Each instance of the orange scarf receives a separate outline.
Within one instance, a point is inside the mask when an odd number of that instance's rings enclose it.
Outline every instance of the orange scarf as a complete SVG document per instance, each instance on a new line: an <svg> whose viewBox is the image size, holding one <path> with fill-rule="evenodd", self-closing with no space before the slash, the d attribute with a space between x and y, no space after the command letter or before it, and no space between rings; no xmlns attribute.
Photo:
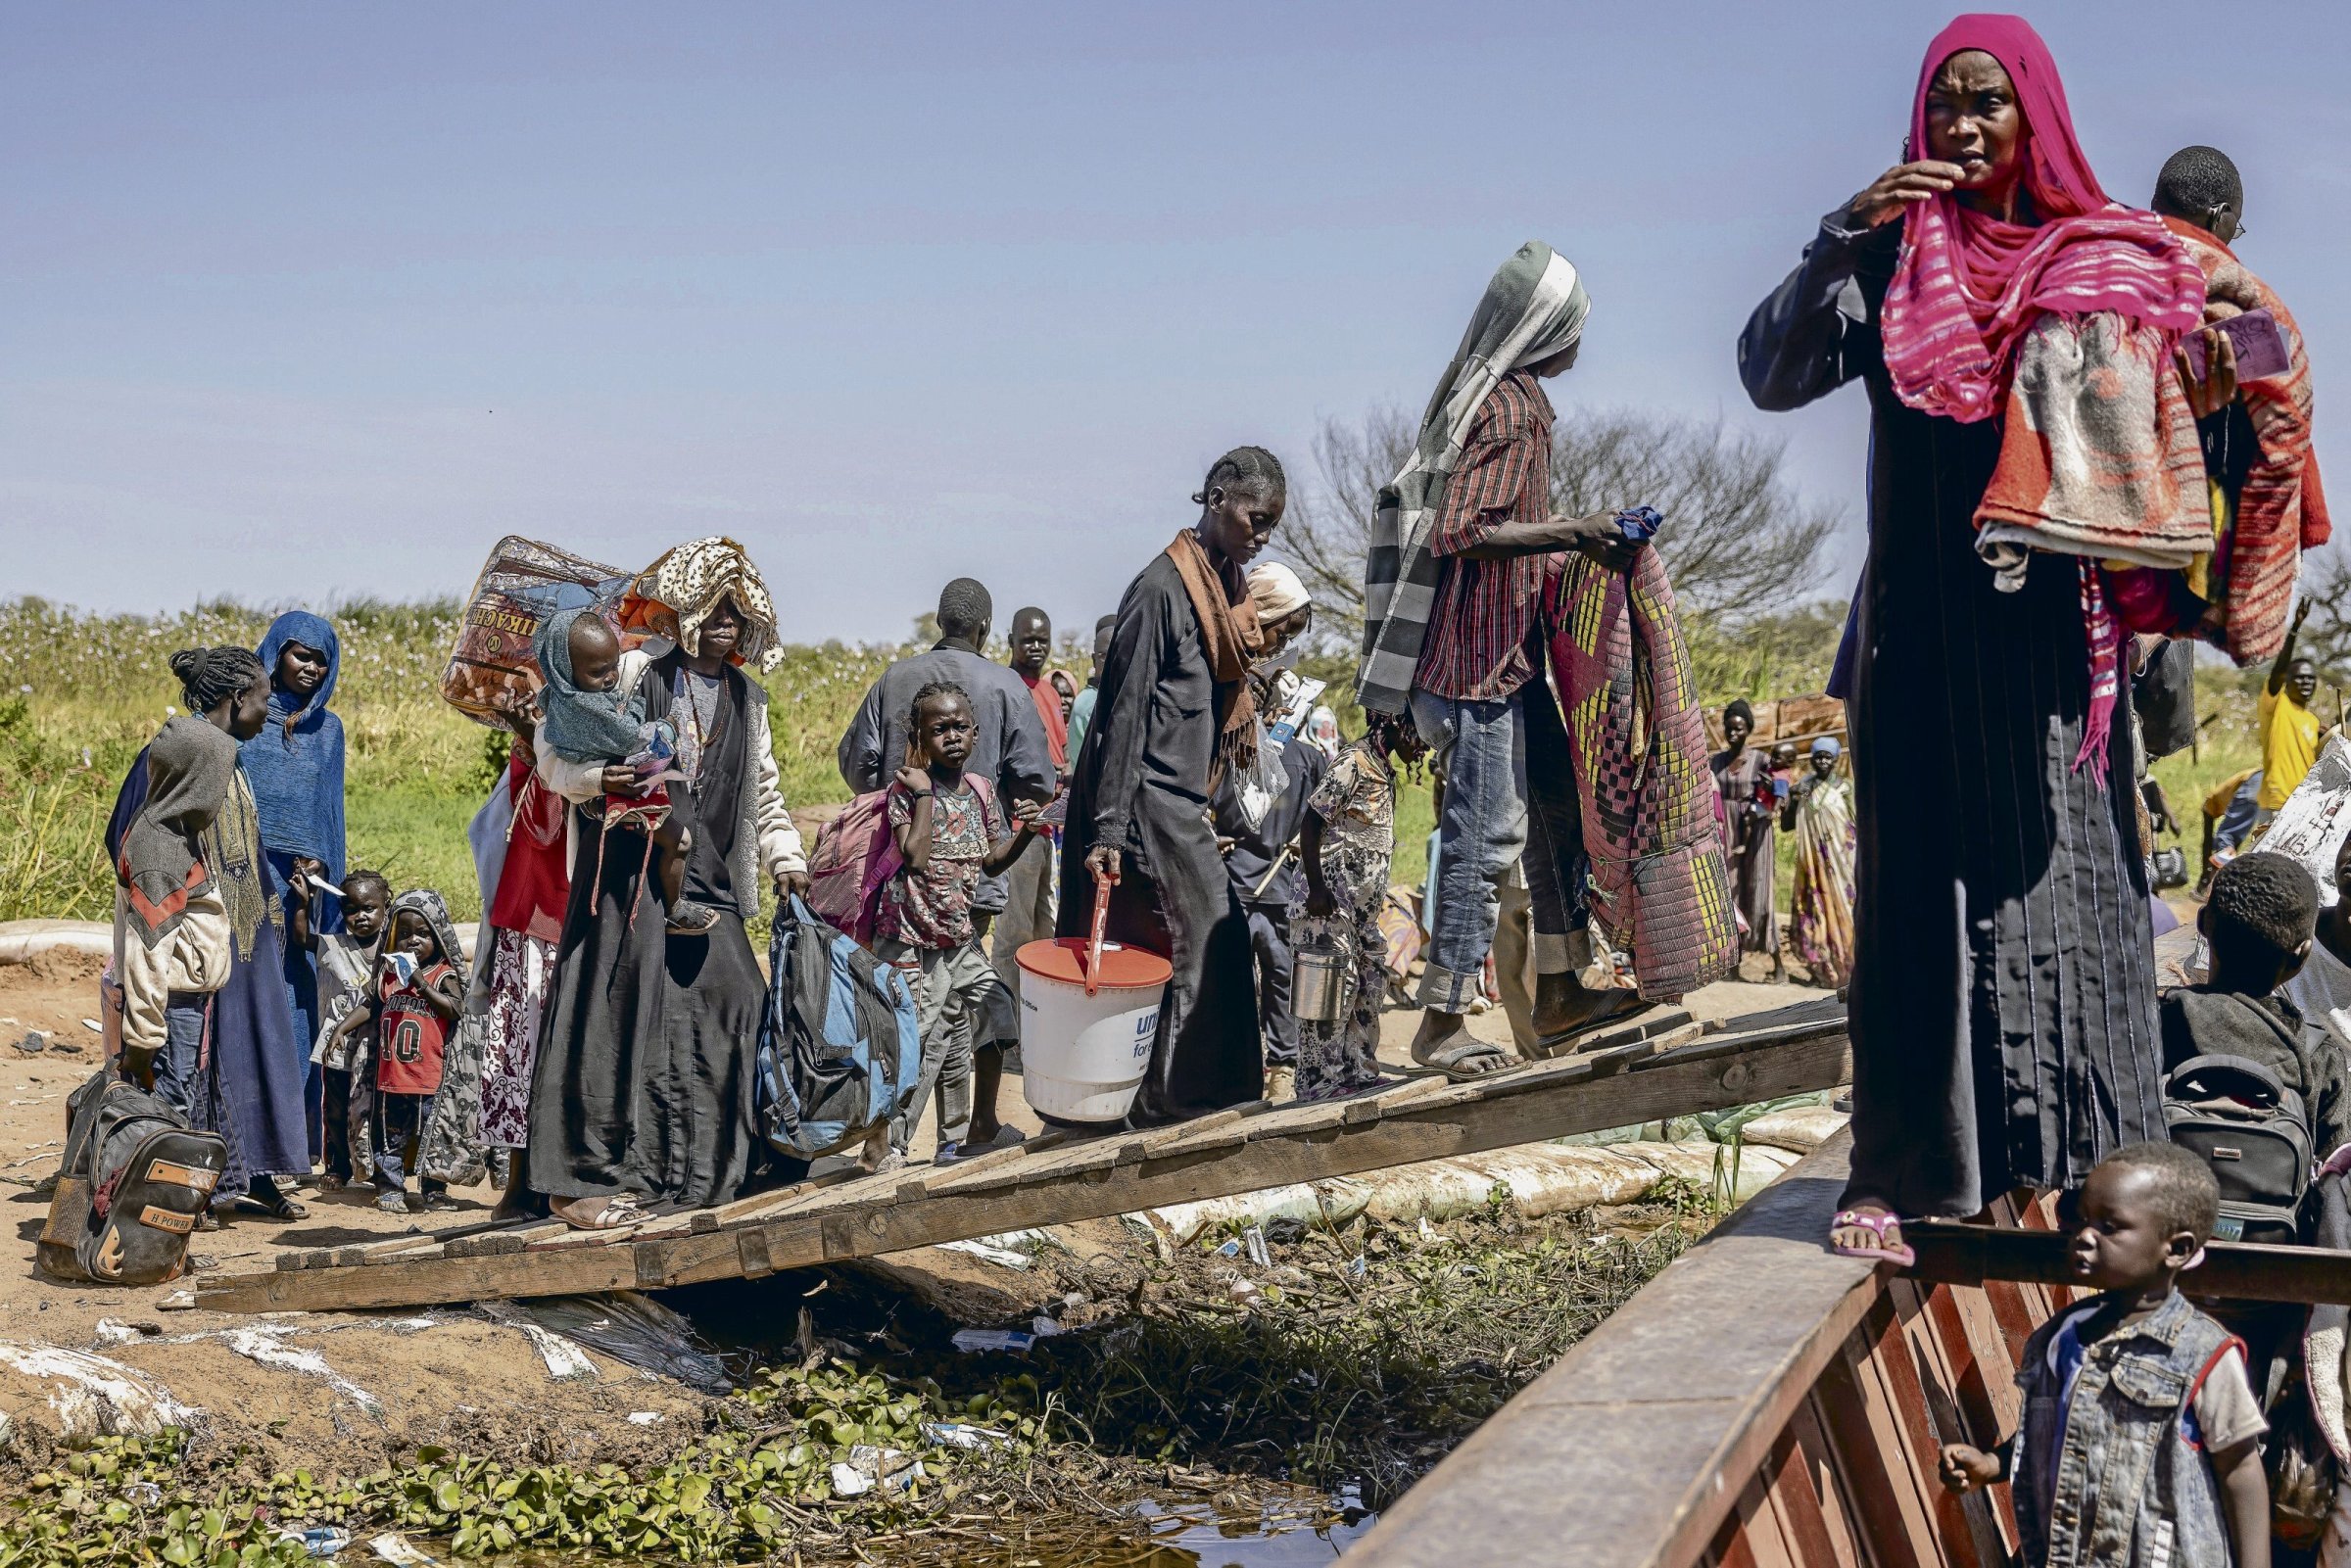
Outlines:
<svg viewBox="0 0 2351 1568"><path fill-rule="evenodd" d="M1258 621L1239 570L1219 571L1192 528L1176 534L1167 552L1177 570L1202 630L1214 681L1219 688L1218 708L1219 736L1209 786L1211 794L1227 769L1254 765L1257 754L1254 697L1246 676L1262 645Z"/></svg>

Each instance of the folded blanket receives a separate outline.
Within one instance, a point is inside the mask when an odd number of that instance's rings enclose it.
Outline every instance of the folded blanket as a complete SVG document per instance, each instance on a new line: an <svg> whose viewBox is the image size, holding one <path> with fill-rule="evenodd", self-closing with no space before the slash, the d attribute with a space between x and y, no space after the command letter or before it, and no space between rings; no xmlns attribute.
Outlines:
<svg viewBox="0 0 2351 1568"><path fill-rule="evenodd" d="M2024 336L2010 382L2000 459L1976 512L1978 554L2019 587L2029 550L2040 550L2182 571L2213 546L2211 515L2195 423L2172 364L2173 334L2101 312L2077 318L2044 313Z"/></svg>
<svg viewBox="0 0 2351 1568"><path fill-rule="evenodd" d="M2171 361L2176 333L2100 310L2083 316L2043 312L2024 334L2009 382L2000 457L1975 514L1978 551L2008 592L2021 589L2033 550L2077 556L2086 630L2090 699L2083 742L2073 765L2102 779L2118 692L2123 633L2101 563L2181 573L2213 548L2211 512L2195 423Z"/></svg>

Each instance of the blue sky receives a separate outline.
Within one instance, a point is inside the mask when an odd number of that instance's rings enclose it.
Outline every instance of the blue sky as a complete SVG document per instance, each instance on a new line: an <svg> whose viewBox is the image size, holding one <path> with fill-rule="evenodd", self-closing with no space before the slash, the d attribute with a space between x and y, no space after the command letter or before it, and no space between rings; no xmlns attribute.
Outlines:
<svg viewBox="0 0 2351 1568"><path fill-rule="evenodd" d="M47 6L9 0L0 20L0 588L111 610L173 607L221 592L269 602L463 591L497 535L521 531L627 566L687 536L734 533L766 567L790 637L895 638L953 574L988 581L1003 611L1034 598L1066 625L1092 619L1182 521L1204 461L1236 442L1263 442L1301 472L1319 419L1423 401L1491 267L1530 236L1573 257L1597 301L1582 360L1557 401L1655 406L1786 435L1800 482L1857 521L1864 414L1856 392L1792 417L1755 414L1737 389L1731 347L1747 311L1794 261L1815 219L1896 159L1920 52L1950 11L1918 5L703 5ZM2032 12L2065 71L2080 132L2110 192L2142 201L2164 155L2192 140L2223 145L2247 172L2249 239L2239 250L2292 304L2314 349L2326 460L2351 473L2351 448L2327 420L2335 364L2351 363L2342 262L2351 242L2351 104L2338 83L2351 33L2339 7L2237 7L2218 41L2211 5L2074 4Z"/></svg>

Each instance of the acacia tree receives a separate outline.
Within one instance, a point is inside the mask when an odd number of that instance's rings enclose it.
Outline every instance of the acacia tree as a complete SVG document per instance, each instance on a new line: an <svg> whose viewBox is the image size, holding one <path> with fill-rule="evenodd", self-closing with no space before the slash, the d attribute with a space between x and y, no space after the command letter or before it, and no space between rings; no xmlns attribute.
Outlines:
<svg viewBox="0 0 2351 1568"><path fill-rule="evenodd" d="M2351 677L2351 553L2336 548L2323 555L2305 558L2300 593L2303 599L2313 605L2311 613L2297 640L2297 652L2313 659L2330 680L2341 681Z"/></svg>
<svg viewBox="0 0 2351 1568"><path fill-rule="evenodd" d="M1650 503L1668 518L1656 541L1685 614L1727 630L1801 607L1824 580L1826 546L1838 527L1838 510L1804 499L1785 472L1783 442L1648 410L1575 410L1561 416L1554 429L1552 510L1577 514ZM1315 596L1319 628L1330 641L1359 642L1363 609L1363 564L1380 488L1390 483L1410 455L1416 427L1399 408L1382 405L1353 423L1325 417L1314 444L1317 479L1297 497L1276 547L1295 558Z"/></svg>

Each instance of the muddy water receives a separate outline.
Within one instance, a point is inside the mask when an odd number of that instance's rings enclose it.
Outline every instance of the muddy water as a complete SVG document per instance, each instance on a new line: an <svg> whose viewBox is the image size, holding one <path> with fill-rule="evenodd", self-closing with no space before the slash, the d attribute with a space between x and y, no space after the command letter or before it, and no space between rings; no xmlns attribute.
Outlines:
<svg viewBox="0 0 2351 1568"><path fill-rule="evenodd" d="M866 1542L859 1561L888 1568L1311 1568L1332 1561L1372 1527L1376 1516L1362 1510L1348 1494L1319 1506L1310 1497L1293 1506L1271 1506L1254 1516L1223 1513L1201 1504L1138 1504L1131 1529L1109 1528L1092 1519L1036 1520L992 1532L970 1531L964 1539L915 1538L893 1546L887 1537ZM525 1553L492 1560L485 1568L614 1568L622 1560L600 1555Z"/></svg>
<svg viewBox="0 0 2351 1568"><path fill-rule="evenodd" d="M1189 1503L1166 1510L1147 1504L1136 1511L1145 1535L1133 1536L1105 1532L1097 1525L1077 1525L1065 1539L1040 1531L1027 1542L966 1545L961 1549L914 1559L929 1568L1307 1568L1331 1561L1371 1527L1375 1516L1352 1508L1335 1518L1322 1509L1320 1518L1274 1510L1254 1518L1238 1518Z"/></svg>

